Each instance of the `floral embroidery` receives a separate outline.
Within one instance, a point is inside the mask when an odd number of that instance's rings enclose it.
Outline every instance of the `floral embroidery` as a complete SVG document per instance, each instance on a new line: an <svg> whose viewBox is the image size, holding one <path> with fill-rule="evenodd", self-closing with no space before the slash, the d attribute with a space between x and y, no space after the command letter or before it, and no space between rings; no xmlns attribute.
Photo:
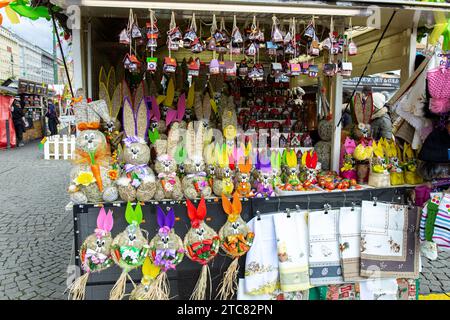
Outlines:
<svg viewBox="0 0 450 320"><path fill-rule="evenodd" d="M272 265L264 266L265 265L261 265L257 262L253 261L247 265L245 272L245 276L251 276L251 275L274 271L275 269Z"/></svg>

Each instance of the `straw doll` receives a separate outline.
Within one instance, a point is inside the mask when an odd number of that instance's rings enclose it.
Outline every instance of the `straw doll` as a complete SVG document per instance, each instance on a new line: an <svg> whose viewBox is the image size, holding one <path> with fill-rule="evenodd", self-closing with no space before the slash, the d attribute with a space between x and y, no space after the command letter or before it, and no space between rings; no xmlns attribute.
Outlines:
<svg viewBox="0 0 450 320"><path fill-rule="evenodd" d="M224 210L228 217L226 222L219 231L219 236L221 240L221 247L224 252L233 259L224 275L223 279L219 285L218 294L219 299L226 300L231 298L237 289L237 277L239 269L239 265L238 261L240 257L246 254L249 250L253 242L254 235L240 215L242 211L242 205L237 193L234 193L233 198L233 203L224 195L222 195L222 205Z"/></svg>
<svg viewBox="0 0 450 320"><path fill-rule="evenodd" d="M130 295L130 300L151 300L152 296L156 296L160 300L159 298L164 297L165 293L158 291L154 284L155 280L160 273L160 268L154 265L151 261L149 257L147 256L144 261L142 268L142 276L140 284L135 287L132 291Z"/></svg>
<svg viewBox="0 0 450 320"><path fill-rule="evenodd" d="M182 240L174 231L175 218L174 209L172 208L168 211L166 215L161 207L157 206L157 220L159 227L158 233L155 236L150 243L150 256L154 265L161 269L161 273L157 277L155 282L151 286L151 290L154 290L155 296L150 292L150 299L165 300L169 300L170 289L167 274L168 270L175 270L177 265L183 260L184 254L184 248ZM159 297L156 293L163 293Z"/></svg>
<svg viewBox="0 0 450 320"><path fill-rule="evenodd" d="M180 138L180 130L178 122L174 122L169 131L167 140L160 139L155 142L154 146L156 150L157 156L154 167L157 174L158 180L156 186L155 200L159 201L165 199L181 200L183 197L182 186L180 179L177 175L177 145Z"/></svg>
<svg viewBox="0 0 450 320"><path fill-rule="evenodd" d="M149 127L148 136L151 143L154 144L156 140L161 139L167 139L166 131L167 131L166 121L162 120L161 117L160 107L157 99L155 96L147 97L147 100L150 105L149 118L150 122Z"/></svg>
<svg viewBox="0 0 450 320"><path fill-rule="evenodd" d="M220 239L216 232L204 222L207 213L206 204L204 198L202 197L197 209L188 198L186 201L188 216L191 222L191 227L185 236L183 243L187 255L189 259L202 265L201 273L190 299L193 300L205 300L207 287L209 281L211 289L211 278L208 264L218 253L220 246Z"/></svg>
<svg viewBox="0 0 450 320"><path fill-rule="evenodd" d="M217 143L216 146L216 159L217 163L215 173L216 171L216 175L213 182L213 191L216 196L220 196L223 194L230 197L233 192L234 188L234 183L233 181L234 173L230 166L229 161L229 157L227 153L227 147L224 143L221 148Z"/></svg>
<svg viewBox="0 0 450 320"><path fill-rule="evenodd" d="M423 182L423 179L417 173L417 158L410 144L406 143L404 144L403 155L403 163L405 179L406 184L419 184Z"/></svg>
<svg viewBox="0 0 450 320"><path fill-rule="evenodd" d="M138 202L135 209L133 209L131 203L129 201L126 208L125 217L128 224L126 229L115 237L111 245L111 252L114 262L122 269L122 273L110 292L110 300L120 300L124 297L127 278L131 279L128 273L132 270L141 266L143 263L149 251L148 240L144 236L140 227L143 218L142 209Z"/></svg>
<svg viewBox="0 0 450 320"><path fill-rule="evenodd" d="M217 162L217 158L216 154L218 150L218 145L212 143L208 143L204 148L204 154L203 156L205 160L206 166L206 175L208 183L211 188L213 188L214 182L216 175Z"/></svg>
<svg viewBox="0 0 450 320"><path fill-rule="evenodd" d="M104 134L99 131L101 118L107 123L111 122L105 101L101 100L87 103L83 96L83 90L77 92L78 99L75 99L74 109L77 126L79 134L76 140L74 166L70 173L71 183L68 190L70 194L70 198L75 204L94 203L98 203L103 201L110 202L114 201L118 198L118 194L115 182L117 178L117 171L113 170L110 164L110 151Z"/></svg>
<svg viewBox="0 0 450 320"><path fill-rule="evenodd" d="M257 177L255 182L256 194L257 197L270 197L275 195L273 188L272 174L272 170L270 160L262 155L261 151L258 155L256 167L257 171L256 177Z"/></svg>
<svg viewBox="0 0 450 320"><path fill-rule="evenodd" d="M205 163L203 157L204 134L205 128L201 122L196 121L188 124L186 135L186 148L187 158L185 165L186 176L182 179L182 186L184 194L186 198L193 199L200 198L201 196L206 197L210 197L212 193L212 190L208 183L205 170Z"/></svg>
<svg viewBox="0 0 450 320"><path fill-rule="evenodd" d="M209 125L211 114L211 104L210 100L211 100L208 92L205 92L202 96L202 93L197 91L195 94L194 106L194 110L197 120L201 122L205 128L209 127Z"/></svg>
<svg viewBox="0 0 450 320"><path fill-rule="evenodd" d="M390 186L390 177L387 168L387 163L385 155L383 149L383 140L378 141L380 142L373 141L372 147L373 149L373 155L370 161L371 163L371 169L369 174L369 178L368 185L376 187L386 187Z"/></svg>
<svg viewBox="0 0 450 320"><path fill-rule="evenodd" d="M129 97L124 97L123 117L124 129L126 137L123 141L124 145L123 153L122 157L125 164L121 178L117 182L120 196L125 201L148 201L152 199L156 190L156 183L155 176L152 170L148 165L151 156L150 149L145 140L148 128L147 125L148 120L147 115L147 109L143 95L143 85L141 85L136 94L134 101L139 101L137 106L133 107Z"/></svg>
<svg viewBox="0 0 450 320"><path fill-rule="evenodd" d="M86 284L89 276L92 273L102 271L110 267L114 263L111 257L111 253L110 249L112 241L111 231L113 226L113 217L111 209L106 215L105 209L101 206L97 219L97 227L94 234L92 234L85 239L80 249L81 268L84 272L84 274L75 280L69 288L69 299L78 300L84 300Z"/></svg>

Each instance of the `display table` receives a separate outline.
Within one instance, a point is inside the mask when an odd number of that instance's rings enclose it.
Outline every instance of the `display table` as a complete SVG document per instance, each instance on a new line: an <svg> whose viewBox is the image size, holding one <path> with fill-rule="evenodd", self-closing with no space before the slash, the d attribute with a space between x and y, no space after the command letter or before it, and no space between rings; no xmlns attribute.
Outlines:
<svg viewBox="0 0 450 320"><path fill-rule="evenodd" d="M243 199L242 204L242 218L247 221L256 216L276 212L282 215L286 208L296 210L297 204L302 209L322 209L326 203L334 207L351 206L353 202L360 204L362 200L372 200L375 196L378 201L405 203L405 193L413 188L413 186L376 189L370 189L340 192L317 192L309 194L279 197ZM190 226L186 208L185 201L163 201L159 202L147 202L142 207L144 219L141 227L149 232L150 239L156 234L159 227L156 220L156 203L164 208L173 206L177 219L175 226L175 230L178 235L183 238ZM186 257L176 270L168 273L171 289L171 297L177 299L188 299L195 285L200 269L200 265L191 261ZM94 232L97 217L100 205L73 205L75 251L76 255L75 261L79 268L80 262L78 255L79 248L86 237ZM109 298L109 292L119 276L121 271L116 265L102 272L90 274L86 289L86 299L97 299L104 300ZM207 199L207 224L218 231L228 218L223 211L220 199ZM214 299L217 286L231 261L222 251L210 264L213 285L212 294ZM125 213L126 203L122 202L103 204L106 210L113 209L114 223L112 235L115 236L126 228ZM141 276L140 268L129 273L135 283L139 283ZM240 277L243 277L245 256L240 259ZM132 285L130 281L127 285L127 293L132 292Z"/></svg>

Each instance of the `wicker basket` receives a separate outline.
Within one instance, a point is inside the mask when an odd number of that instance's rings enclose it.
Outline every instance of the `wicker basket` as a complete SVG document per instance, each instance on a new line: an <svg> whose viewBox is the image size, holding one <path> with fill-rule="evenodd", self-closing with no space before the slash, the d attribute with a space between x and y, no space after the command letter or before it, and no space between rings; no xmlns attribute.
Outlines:
<svg viewBox="0 0 450 320"><path fill-rule="evenodd" d="M401 185L405 184L404 175L404 173L402 172L391 172L390 175L390 184L393 186L397 185Z"/></svg>
<svg viewBox="0 0 450 320"><path fill-rule="evenodd" d="M379 173L370 172L369 176L368 185L370 186L382 188L383 187L387 187L391 186L390 180L390 176L389 174Z"/></svg>

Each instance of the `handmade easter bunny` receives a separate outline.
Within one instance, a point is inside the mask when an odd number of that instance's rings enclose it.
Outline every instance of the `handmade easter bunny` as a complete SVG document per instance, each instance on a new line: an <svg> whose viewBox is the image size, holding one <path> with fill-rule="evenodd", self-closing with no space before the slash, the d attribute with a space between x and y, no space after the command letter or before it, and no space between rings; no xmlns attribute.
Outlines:
<svg viewBox="0 0 450 320"><path fill-rule="evenodd" d="M252 163L250 158L245 159L245 157L240 157L238 163L238 171L236 174L236 183L235 187L236 191L240 197L253 197L254 195L250 181L250 179L252 168Z"/></svg>
<svg viewBox="0 0 450 320"><path fill-rule="evenodd" d="M163 292L165 296L152 296L150 293L150 299L167 300L169 299L170 289L166 271L175 270L177 265L183 260L184 254L184 248L182 239L174 231L175 217L174 208L169 209L166 215L161 207L157 206L157 220L159 227L158 232L150 242L150 256L154 264L161 269L161 273L157 277L155 282L150 286L156 288L154 292Z"/></svg>
<svg viewBox="0 0 450 320"><path fill-rule="evenodd" d="M294 149L293 151L292 149L288 151L284 149L284 156L283 154L284 162L284 182L285 186L288 191L296 187L301 184L299 177L298 161L297 156Z"/></svg>
<svg viewBox="0 0 450 320"><path fill-rule="evenodd" d="M113 217L112 212L110 209L107 214L102 206L97 217L97 228L95 229L95 233L90 235L86 238L81 246L79 254L82 268L84 272L84 274L76 279L69 288L69 299L78 300L84 300L86 284L90 274L93 273L102 271L110 267L114 263L111 257L111 252L110 248L112 243L111 231L113 226Z"/></svg>
<svg viewBox="0 0 450 320"><path fill-rule="evenodd" d="M271 159L272 179L272 183L273 189L282 185L282 181L281 176L282 175L281 168L281 153L278 151L272 151L271 154Z"/></svg>
<svg viewBox="0 0 450 320"><path fill-rule="evenodd" d="M210 119L211 115L211 106L210 97L208 92L204 92L203 96L201 92L195 92L194 109L197 120L202 122L202 123L205 128L209 126Z"/></svg>
<svg viewBox="0 0 450 320"><path fill-rule="evenodd" d="M218 253L220 246L220 238L216 232L204 222L207 211L205 200L202 196L197 209L188 198L186 201L188 216L191 222L191 227L185 236L183 242L186 253L189 259L202 265L201 273L190 299L193 300L205 300L206 296L206 290L209 282L211 288L211 279L209 275L209 268L208 264Z"/></svg>
<svg viewBox="0 0 450 320"><path fill-rule="evenodd" d="M216 161L217 165L215 170L216 174L215 178L213 182L213 191L216 196L220 196L223 194L230 197L233 192L234 188L234 184L233 180L234 176L234 172L231 168L229 162L229 157L227 153L227 148L226 144L220 145L216 143Z"/></svg>
<svg viewBox="0 0 450 320"><path fill-rule="evenodd" d="M256 193L256 197L270 197L275 195L273 188L273 174L269 157L265 156L262 152L259 151L256 165L257 175L257 180L255 181Z"/></svg>
<svg viewBox="0 0 450 320"><path fill-rule="evenodd" d="M376 187L386 187L390 186L390 176L387 169L387 163L385 155L383 149L383 142L381 139L379 142L373 141L372 148L373 146L373 155L370 161L370 171L369 176L368 185Z"/></svg>
<svg viewBox="0 0 450 320"><path fill-rule="evenodd" d="M253 242L254 234L240 215L242 211L242 205L237 193L234 193L233 198L233 203L224 195L222 195L222 205L225 212L228 216L226 223L221 228L219 231L219 236L221 240L221 247L224 252L233 259L223 277L218 290L218 297L222 300L230 299L234 294L237 289L237 277L239 269L239 265L238 261L240 257L246 254L250 248Z"/></svg>
<svg viewBox="0 0 450 320"><path fill-rule="evenodd" d="M403 170L400 163L399 155L399 150L394 141L390 142L388 140L384 140L384 144L385 154L388 160L388 170L390 174L390 179L391 185L401 185L405 183Z"/></svg>
<svg viewBox="0 0 450 320"><path fill-rule="evenodd" d="M107 76L102 66L99 77L99 99L105 101L107 105L110 119L105 125L107 139L114 151L118 149L123 136L121 129L121 124L118 118L119 113L122 106L123 98L123 90L125 83L119 83L116 85L114 68L111 68Z"/></svg>
<svg viewBox="0 0 450 320"><path fill-rule="evenodd" d="M178 176L177 175L177 146L180 139L180 130L178 122L174 122L169 131L167 140L157 140L154 145L156 150L157 156L155 163L155 170L157 174L158 180L156 187L155 200L159 201L165 199L181 200L183 198L182 185Z"/></svg>
<svg viewBox="0 0 450 320"><path fill-rule="evenodd" d="M126 208L125 217L128 224L125 230L117 235L113 240L111 246L111 254L114 261L123 271L110 292L110 300L121 300L125 293L127 277L131 279L128 273L132 270L141 266L143 263L149 251L148 241L140 228L143 219L142 208L138 202L134 210L130 202L128 202Z"/></svg>
<svg viewBox="0 0 450 320"><path fill-rule="evenodd" d="M106 103L102 100L87 103L83 96L84 92L80 89L77 93L78 98L75 100L74 109L77 126L79 133L76 142L74 165L70 173L71 183L68 190L70 194L70 199L74 204L95 203L104 201L109 202L115 201L118 197L118 193L115 183L117 172L113 170L110 164L110 151L104 134L99 131L100 127L100 120L102 119L107 123L111 123Z"/></svg>
<svg viewBox="0 0 450 320"><path fill-rule="evenodd" d="M183 178L182 183L183 191L186 198L193 199L200 198L201 196L210 197L212 193L212 190L208 183L204 159L203 158L203 151L205 127L204 127L202 122L196 121L188 124L186 136L186 148L187 158L185 165L186 176Z"/></svg>
<svg viewBox="0 0 450 320"><path fill-rule="evenodd" d="M405 170L404 174L405 176L405 182L408 184L418 184L423 182L423 178L417 174L417 157L410 144L406 143L404 143L403 154L403 166Z"/></svg>
<svg viewBox="0 0 450 320"><path fill-rule="evenodd" d="M217 158L216 153L218 150L217 145L213 143L209 143L205 145L203 157L205 161L206 167L207 180L210 187L213 188L215 177L216 179Z"/></svg>
<svg viewBox="0 0 450 320"><path fill-rule="evenodd" d="M143 262L142 269L142 275L141 282L134 288L130 294L130 300L152 300L152 297L158 297L158 300L162 300L165 298L166 294L154 286L155 280L160 273L160 268L153 264L148 255Z"/></svg>
<svg viewBox="0 0 450 320"><path fill-rule="evenodd" d="M167 130L166 122L163 120L161 118L160 106L159 105L156 96L152 96L147 98L148 104L150 105L149 114L149 120L150 120L148 136L151 143L154 144L156 140L161 139L168 139L166 134Z"/></svg>
<svg viewBox="0 0 450 320"><path fill-rule="evenodd" d="M346 137L346 139L344 143L344 155L342 167L340 170L340 174L342 178L349 179L357 179L357 174L354 166L355 162L353 156L354 151L356 147L356 142L352 139L348 137Z"/></svg>
<svg viewBox="0 0 450 320"><path fill-rule="evenodd" d="M316 152L317 151L312 150L310 151L306 151L302 156L302 164L306 171L306 181L311 182L311 184L313 184L317 183L318 161L318 156Z"/></svg>
<svg viewBox="0 0 450 320"><path fill-rule="evenodd" d="M150 158L150 149L145 140L148 128L147 108L145 103L143 83L141 84L137 91L133 100L138 104L134 107L129 97L124 97L123 118L124 129L126 137L123 141L125 145L122 158L125 164L121 178L117 181L120 197L125 201L148 201L152 199L156 190L156 183L155 176L152 170L148 165Z"/></svg>

